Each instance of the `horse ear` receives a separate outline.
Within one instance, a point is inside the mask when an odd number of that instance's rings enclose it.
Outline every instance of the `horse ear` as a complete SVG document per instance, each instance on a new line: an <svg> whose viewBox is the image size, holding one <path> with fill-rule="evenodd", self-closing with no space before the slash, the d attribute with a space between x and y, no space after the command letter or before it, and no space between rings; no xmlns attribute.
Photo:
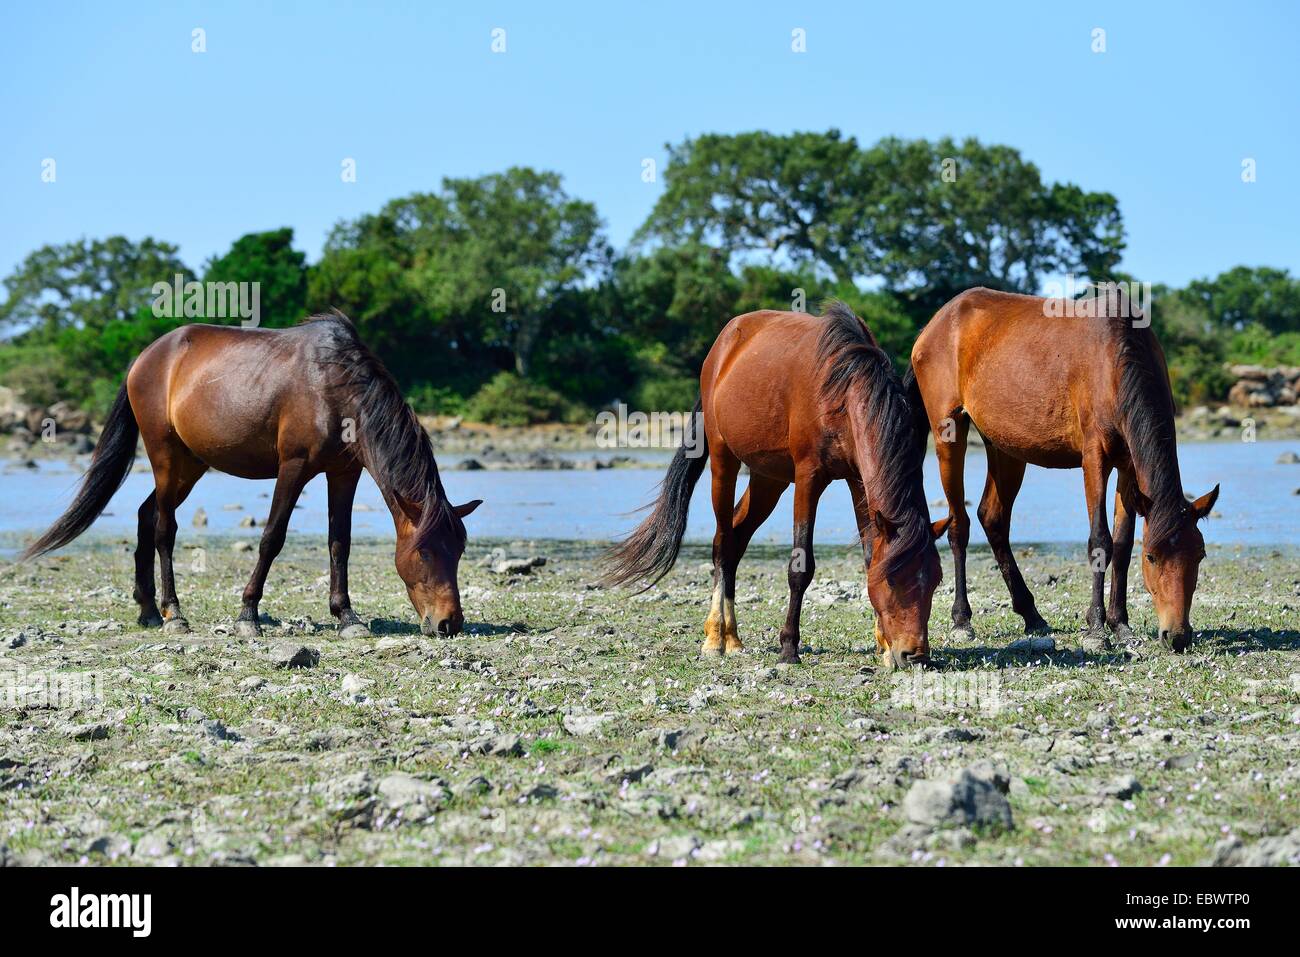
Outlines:
<svg viewBox="0 0 1300 957"><path fill-rule="evenodd" d="M412 526L418 526L421 519L422 511L419 506L407 500L398 493L393 492L392 495L393 500Z"/></svg>
<svg viewBox="0 0 1300 957"><path fill-rule="evenodd" d="M952 521L952 516L950 515L942 519L932 523L932 536L937 541L948 529Z"/></svg>
<svg viewBox="0 0 1300 957"><path fill-rule="evenodd" d="M1190 507L1197 520L1205 518L1210 512L1217 500L1220 489L1218 483L1212 490L1191 503Z"/></svg>
<svg viewBox="0 0 1300 957"><path fill-rule="evenodd" d="M482 500L473 500L464 504L453 507L453 511L457 517L463 519L473 512L482 504Z"/></svg>

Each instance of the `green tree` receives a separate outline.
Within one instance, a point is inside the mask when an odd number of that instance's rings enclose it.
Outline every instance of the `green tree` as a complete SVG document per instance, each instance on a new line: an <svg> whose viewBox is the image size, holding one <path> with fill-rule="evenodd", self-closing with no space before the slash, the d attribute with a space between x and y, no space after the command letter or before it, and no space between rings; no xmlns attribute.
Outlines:
<svg viewBox="0 0 1300 957"><path fill-rule="evenodd" d="M120 235L101 240L80 240L60 245L47 245L33 252L4 280L8 298L0 306L0 328L18 332L43 330L47 335L68 327L101 329L112 322L131 318L139 309L152 303L152 286L158 282L171 283L177 273L187 273L174 245L148 238L136 243Z"/></svg>
<svg viewBox="0 0 1300 957"><path fill-rule="evenodd" d="M637 241L658 240L667 245L712 245L730 254L758 253L828 270L838 281L848 283L872 270L867 205L879 189L875 172L866 164L855 140L834 130L823 133L796 133L788 135L754 132L734 135L708 134L669 148L669 162L664 172L665 189L637 236Z"/></svg>
<svg viewBox="0 0 1300 957"><path fill-rule="evenodd" d="M1272 333L1300 332L1300 280L1291 277L1286 269L1238 266L1212 279L1195 280L1188 285L1187 293L1202 305L1213 323L1225 329L1240 329L1255 321Z"/></svg>
<svg viewBox="0 0 1300 957"><path fill-rule="evenodd" d="M204 279L209 282L258 282L261 326L282 327L294 324L304 317L307 297L307 273L304 254L292 248L294 232L290 227L272 231L246 234L238 239L227 253L208 262Z"/></svg>

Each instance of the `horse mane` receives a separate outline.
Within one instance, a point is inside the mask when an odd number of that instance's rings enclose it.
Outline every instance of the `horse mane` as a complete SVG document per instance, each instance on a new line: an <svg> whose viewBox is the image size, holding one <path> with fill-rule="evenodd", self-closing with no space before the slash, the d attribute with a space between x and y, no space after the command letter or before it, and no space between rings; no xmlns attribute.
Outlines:
<svg viewBox="0 0 1300 957"><path fill-rule="evenodd" d="M880 572L888 579L933 544L922 478L924 447L917 448L913 426L913 411L891 361L862 320L846 304L833 299L822 306L823 326L817 349L817 366L824 371L818 395L842 412L851 400L856 404L877 464L871 474L862 476L869 502L895 533Z"/></svg>
<svg viewBox="0 0 1300 957"><path fill-rule="evenodd" d="M1174 419L1175 411L1167 370L1160 360L1157 342L1149 327L1139 328L1125 314L1130 310L1121 308L1119 317L1106 317L1116 347L1119 382L1117 399L1120 428L1136 473L1141 462L1143 470L1139 477L1146 486L1139 491L1148 501L1144 517L1144 541L1147 548L1157 552L1183 527L1190 510L1183 493L1177 455Z"/></svg>
<svg viewBox="0 0 1300 957"><path fill-rule="evenodd" d="M338 310L305 318L300 325L316 325L316 358L320 363L338 368L343 376L343 384L357 410L356 432L360 458L391 505L394 495L422 510L415 531L415 543L418 548L430 544L436 536L449 535L462 546L466 539L465 525L454 511L443 490L429 438L393 378L378 358L363 344L352 321Z"/></svg>

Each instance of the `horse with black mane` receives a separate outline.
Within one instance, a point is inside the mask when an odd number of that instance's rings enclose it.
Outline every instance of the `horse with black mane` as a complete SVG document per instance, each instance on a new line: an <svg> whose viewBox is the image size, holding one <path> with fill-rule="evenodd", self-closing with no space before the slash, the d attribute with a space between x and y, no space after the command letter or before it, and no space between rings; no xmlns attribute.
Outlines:
<svg viewBox="0 0 1300 957"><path fill-rule="evenodd" d="M914 441L913 414L898 377L864 322L842 303L831 302L820 318L801 313L758 311L734 317L720 333L701 369L701 394L649 517L612 551L607 583L657 582L673 567L685 532L690 495L708 460L712 470L712 498L717 527L713 545L713 594L701 653L717 656L742 650L734 607L736 569L752 536L771 513L787 486L795 484L794 547L788 573L790 595L786 621L780 633L780 659L799 662L801 602L814 573L813 538L817 502L829 483L840 478L848 481L868 571L868 596L876 612L876 643L886 665L907 666L925 663L929 655L927 622L941 571L934 540L947 526L947 520L931 525L921 479L923 454ZM749 467L750 482L739 504L735 506L735 483L742 463Z"/></svg>
<svg viewBox="0 0 1300 957"><path fill-rule="evenodd" d="M949 533L956 573L952 618L956 629L970 631L965 562L970 523L964 504L963 468L970 425L984 438L989 474L977 513L1026 632L1048 629L1019 570L1009 544L1011 513L1028 462L1045 468L1082 468L1090 527L1088 547L1093 591L1086 621L1097 644L1106 648L1105 625L1121 638L1130 637L1126 579L1138 514L1144 517L1143 576L1156 608L1159 637L1175 651L1184 651L1191 639L1190 608L1205 547L1197 522L1209 514L1219 495L1219 486L1191 502L1184 495L1177 456L1174 403L1163 353L1146 317L1113 288L1081 300L1052 300L979 288L964 292L942 307L917 338L905 380L918 416L918 437L923 448L928 430L935 433L940 476L953 521ZM1106 520L1107 487L1111 471L1118 472L1113 536ZM1109 607L1103 605L1106 566L1113 567Z"/></svg>
<svg viewBox="0 0 1300 957"><path fill-rule="evenodd" d="M70 508L20 556L23 561L68 544L92 524L130 473L141 436L153 471L156 489L139 506L134 598L140 607L139 624L181 633L189 631L176 595L173 566L177 510L209 467L247 479L276 478L269 517L262 534L256 566L244 591L235 631L246 638L260 634L259 603L270 566L282 548L293 507L307 482L320 473L327 475L331 609L344 636L362 636L368 631L351 606L347 581L353 497L363 467L372 474L392 514L397 536L395 563L425 633L456 634L464 624L456 573L467 540L463 519L481 502L452 507L444 492L428 437L385 367L361 342L350 320L337 313L313 316L293 328L275 330L195 324L174 329L151 344L134 360L109 414L88 471ZM162 595L156 597L153 554L158 551Z"/></svg>

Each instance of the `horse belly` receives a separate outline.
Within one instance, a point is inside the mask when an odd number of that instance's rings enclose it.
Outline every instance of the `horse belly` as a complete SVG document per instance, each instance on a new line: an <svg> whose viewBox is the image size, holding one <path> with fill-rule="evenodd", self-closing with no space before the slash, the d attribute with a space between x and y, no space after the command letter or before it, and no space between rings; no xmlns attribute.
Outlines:
<svg viewBox="0 0 1300 957"><path fill-rule="evenodd" d="M257 479L274 478L278 473L280 461L280 417L278 397L252 385L238 375L227 378L199 379L174 391L169 406L172 429L188 449L210 467L242 478Z"/></svg>

